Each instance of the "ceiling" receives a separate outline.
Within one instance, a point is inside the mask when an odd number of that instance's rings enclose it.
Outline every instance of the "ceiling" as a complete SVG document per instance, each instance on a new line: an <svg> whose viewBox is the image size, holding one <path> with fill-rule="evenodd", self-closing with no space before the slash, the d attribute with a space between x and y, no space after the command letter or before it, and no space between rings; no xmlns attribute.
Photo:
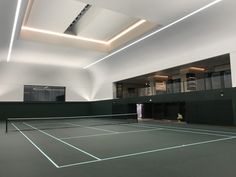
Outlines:
<svg viewBox="0 0 236 177"><path fill-rule="evenodd" d="M168 24L188 14L213 1L214 0L180 0L176 1L156 0L151 0L147 1L141 0L137 2L136 0L122 0L118 1L110 0L101 0L97 1L93 0L35 0L31 8L27 21L23 21L26 13L27 0L22 0L21 14L17 25L17 32L20 31L22 25L57 32L62 34L86 5L90 3L91 7L82 17L79 21L79 24L75 25L75 32L77 36L82 36L91 38L95 38L99 40L108 40L119 32L136 22L144 18L148 23L144 29L139 29L136 35L122 39L123 43L119 41L113 48L103 49L99 44L88 45L85 41L78 43L67 41L60 41L60 39L49 36L37 36L33 32L30 37L35 36L42 40L29 40L31 39L18 36L22 33L17 33L14 39L13 52L11 61L18 62L25 62L39 64L47 64L48 59L39 59L39 57L33 57L31 55L40 54L41 58L51 58L48 64L59 65L63 65L67 62L69 67L76 61L76 67L81 68L105 56L113 50L122 46L133 40L137 39L144 34L148 34L150 30L152 31ZM0 21L1 25L0 42L0 60L6 61L7 54L10 41L17 0L0 0ZM51 43L46 40L53 38ZM62 44L69 44L67 45L60 45ZM80 43L84 45L82 47Z"/></svg>
<svg viewBox="0 0 236 177"><path fill-rule="evenodd" d="M136 17L136 18L145 19L149 21L155 22L160 24L165 25L174 21L198 9L211 2L213 2L213 0L174 0L170 1L164 0L129 0L79 0L85 3L96 5L96 6L108 9L125 14L129 16Z"/></svg>
<svg viewBox="0 0 236 177"><path fill-rule="evenodd" d="M91 7L76 24L75 27L75 31L76 35L102 40L106 41L112 38L114 35L119 33L133 24L138 21L138 19L131 17L129 17L120 13L115 12L107 9L91 6Z"/></svg>
<svg viewBox="0 0 236 177"><path fill-rule="evenodd" d="M145 33L158 25L147 21L143 19L140 19L107 9L84 3L80 1L70 0L29 0L29 2L25 14L22 28L20 36L22 40L31 40L39 42L49 43L61 45L66 45L72 47L83 48L106 52L113 50L125 43Z"/></svg>
<svg viewBox="0 0 236 177"><path fill-rule="evenodd" d="M29 13L24 25L29 27L51 31L55 32L64 33L71 24L77 17L80 13L81 14L77 20L74 24L72 31L74 35L81 36L94 39L106 41L113 37L114 35L119 33L123 30L127 28L139 20L139 19L132 17L107 9L97 7L93 5L88 5L91 6L87 9L85 9L87 4L79 1L71 0L49 0L31 0L31 4L28 9Z"/></svg>
<svg viewBox="0 0 236 177"><path fill-rule="evenodd" d="M25 25L35 28L47 30L55 32L64 33L65 31L78 14L78 12L82 11L86 5L87 4L77 1L71 0L67 0L66 4L65 1L61 0L33 0L31 6L32 6L30 10L28 18Z"/></svg>

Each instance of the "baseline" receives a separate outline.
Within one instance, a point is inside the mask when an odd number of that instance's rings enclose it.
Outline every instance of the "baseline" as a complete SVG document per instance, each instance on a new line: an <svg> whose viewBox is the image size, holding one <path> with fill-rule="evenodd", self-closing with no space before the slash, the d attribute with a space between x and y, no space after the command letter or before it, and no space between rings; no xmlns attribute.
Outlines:
<svg viewBox="0 0 236 177"><path fill-rule="evenodd" d="M180 145L174 146L163 148L157 149L146 151L144 151L136 153L127 154L118 156L110 157L99 160L95 160L83 162L70 164L64 165L62 165L58 168L64 168L68 167L81 165L94 163L99 162L111 160L123 158L135 156L147 154L152 153L164 151L176 149L184 148L192 146L207 144L223 141L229 140L236 139L236 136L233 136L229 137L217 139L205 141L202 141L194 143Z"/></svg>

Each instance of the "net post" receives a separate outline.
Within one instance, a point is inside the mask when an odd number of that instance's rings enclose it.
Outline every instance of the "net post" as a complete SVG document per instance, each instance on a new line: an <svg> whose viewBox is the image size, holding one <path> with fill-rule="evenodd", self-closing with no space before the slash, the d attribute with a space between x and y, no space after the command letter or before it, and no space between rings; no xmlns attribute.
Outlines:
<svg viewBox="0 0 236 177"><path fill-rule="evenodd" d="M5 122L6 120L5 124L6 122L6 130L5 130L7 134L8 132L8 120L7 116Z"/></svg>

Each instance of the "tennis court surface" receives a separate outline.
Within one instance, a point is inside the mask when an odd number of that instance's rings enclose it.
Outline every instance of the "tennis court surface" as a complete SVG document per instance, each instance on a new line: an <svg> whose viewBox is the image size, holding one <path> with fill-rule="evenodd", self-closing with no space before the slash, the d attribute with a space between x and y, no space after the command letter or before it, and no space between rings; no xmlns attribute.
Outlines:
<svg viewBox="0 0 236 177"><path fill-rule="evenodd" d="M97 124L98 119L92 120L63 119L63 121L40 121L36 120L32 121L9 121L8 129L8 133L4 133L5 129L5 124L1 122L1 133L0 137L1 143L1 154L0 177L15 177L19 176L30 177L66 177L64 176L73 177L77 176L86 177L139 177L143 176L154 177L154 176L167 177L235 177L236 171L236 131L235 127L223 127L180 124L162 123L155 121L124 122L107 124L103 122L102 124Z"/></svg>

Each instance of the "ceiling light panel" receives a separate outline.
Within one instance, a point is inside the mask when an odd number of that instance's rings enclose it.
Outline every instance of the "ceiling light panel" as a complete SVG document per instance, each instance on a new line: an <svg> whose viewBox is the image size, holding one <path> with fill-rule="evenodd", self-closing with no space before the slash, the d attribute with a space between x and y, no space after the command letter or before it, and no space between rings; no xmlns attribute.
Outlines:
<svg viewBox="0 0 236 177"><path fill-rule="evenodd" d="M86 5L86 4L79 1L69 0L59 0L61 1L55 0L34 0L33 3L28 20L25 25L34 28L42 29L55 32L64 33L64 32L68 27L71 23Z"/></svg>

